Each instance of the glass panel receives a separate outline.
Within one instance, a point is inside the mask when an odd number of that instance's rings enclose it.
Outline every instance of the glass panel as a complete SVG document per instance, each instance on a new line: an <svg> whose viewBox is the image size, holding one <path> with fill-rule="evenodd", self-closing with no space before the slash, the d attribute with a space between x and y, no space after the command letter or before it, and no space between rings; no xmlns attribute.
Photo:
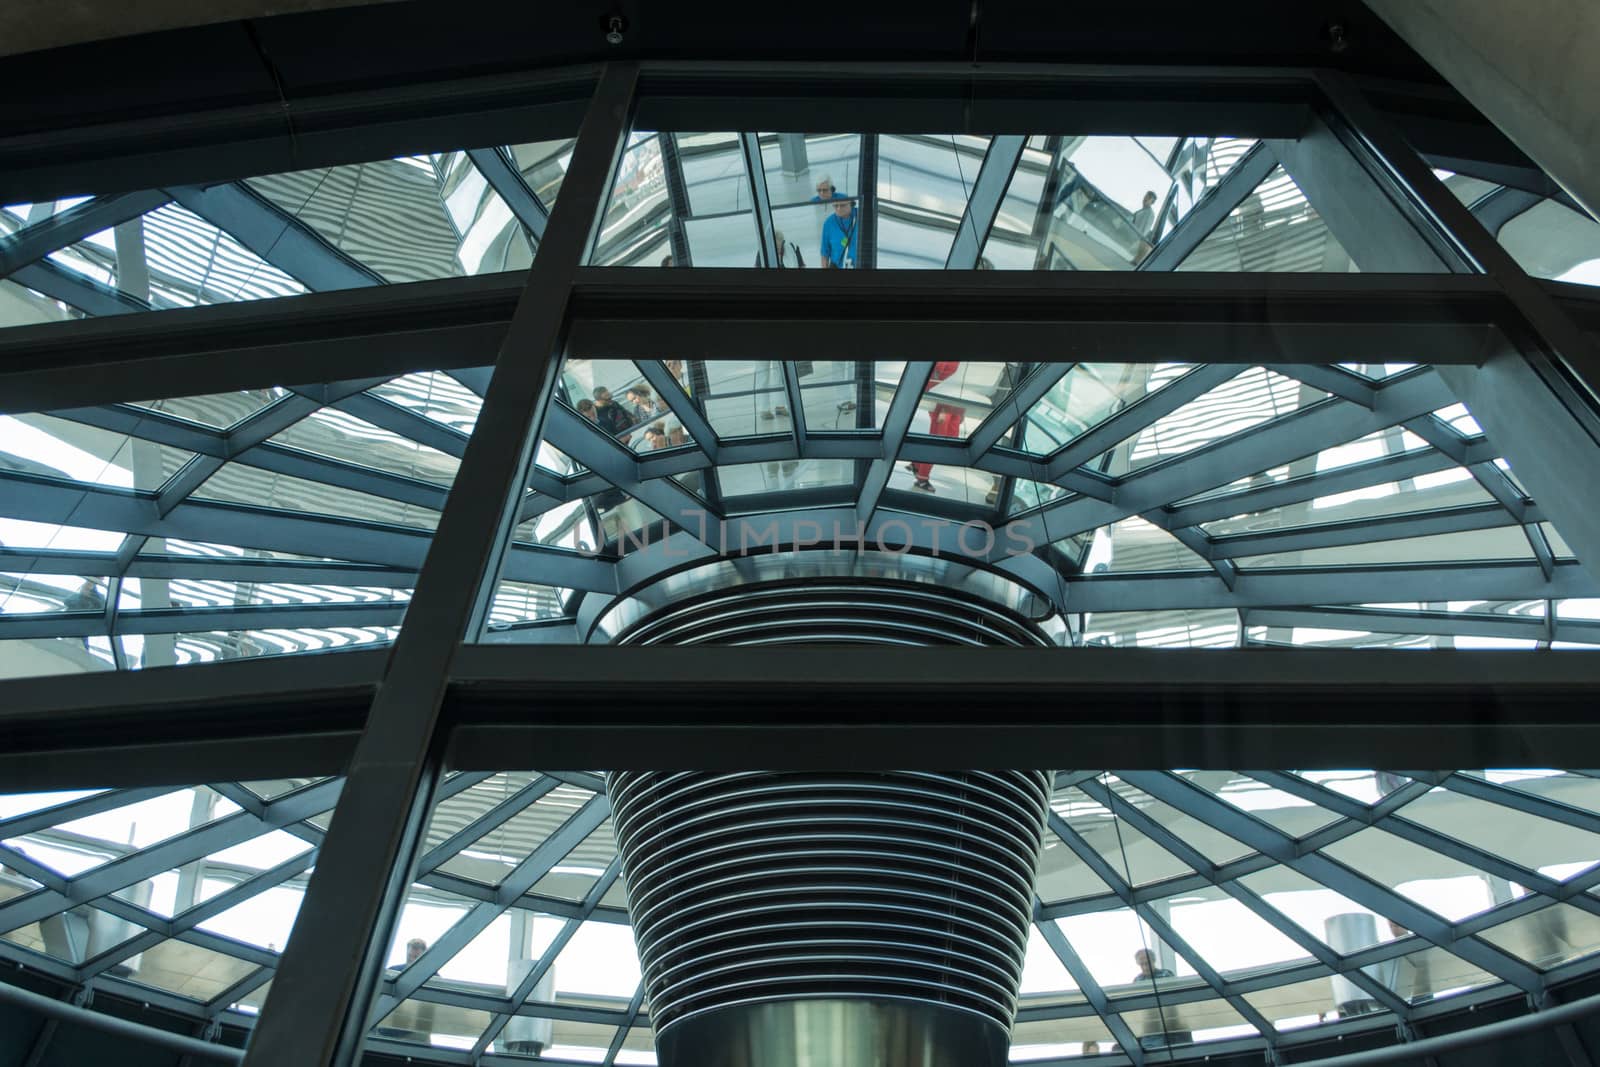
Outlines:
<svg viewBox="0 0 1600 1067"><path fill-rule="evenodd" d="M1543 970L1590 955L1600 948L1600 916L1567 904L1554 904L1543 909L1488 929L1479 935L1485 940Z"/></svg>
<svg viewBox="0 0 1600 1067"><path fill-rule="evenodd" d="M1083 564L1083 569L1087 574L1183 571L1205 571L1211 569L1211 565L1176 539L1174 535L1139 517L1131 517L1096 530Z"/></svg>
<svg viewBox="0 0 1600 1067"><path fill-rule="evenodd" d="M1371 1007L1381 1010L1360 987L1339 976L1331 976L1243 994L1243 999L1280 1031L1299 1029L1337 1020L1347 1016L1371 1014Z"/></svg>
<svg viewBox="0 0 1600 1067"><path fill-rule="evenodd" d="M1129 1026L1143 1051L1153 1052L1199 1042L1256 1036L1257 1031L1247 1023L1229 1003L1220 997L1122 1012L1123 1022Z"/></svg>
<svg viewBox="0 0 1600 1067"><path fill-rule="evenodd" d="M83 313L67 304L9 280L0 280L0 327L5 327L62 321L83 317Z"/></svg>
<svg viewBox="0 0 1600 1067"><path fill-rule="evenodd" d="M1155 842L1079 789L1059 791L1052 801L1052 808L1101 858L1116 876L1135 886L1193 873L1191 869Z"/></svg>
<svg viewBox="0 0 1600 1067"><path fill-rule="evenodd" d="M1103 364L1081 363L1076 365L1029 410L1022 445L1024 450L1037 455L1051 455L1091 428L1135 401L1169 383L1189 367L1185 364Z"/></svg>
<svg viewBox="0 0 1600 1067"><path fill-rule="evenodd" d="M1195 817L1154 798L1114 776L1102 779L1115 793L1120 801L1157 823L1175 838L1204 855L1207 860L1219 866L1252 854L1253 850L1231 837Z"/></svg>
<svg viewBox="0 0 1600 1067"><path fill-rule="evenodd" d="M14 416L0 415L0 467L48 477L68 479L95 485L149 491L158 490L168 478L195 456L190 452L45 414L26 414Z"/></svg>
<svg viewBox="0 0 1600 1067"><path fill-rule="evenodd" d="M1324 847L1324 853L1363 874L1375 882L1452 921L1458 921L1491 907L1502 899L1510 899L1511 893L1506 883L1459 861L1410 842L1387 831L1373 827L1365 829Z"/></svg>
<svg viewBox="0 0 1600 1067"><path fill-rule="evenodd" d="M1317 938L1342 954L1348 955L1369 947L1407 936L1408 932L1341 894L1286 867L1275 866L1241 877L1240 883L1261 897L1273 908Z"/></svg>
<svg viewBox="0 0 1600 1067"><path fill-rule="evenodd" d="M562 785L529 804L499 826L487 832L444 862L442 870L489 885L497 885L547 838L554 833L594 795L590 791Z"/></svg>
<svg viewBox="0 0 1600 1067"><path fill-rule="evenodd" d="M984 256L1000 269L1128 270L1140 264L1192 208L1199 198L1233 167L1254 142L1231 138L1193 137L1185 139L1117 136L1061 136L1047 138L1025 151L1009 185L999 215L984 248Z"/></svg>
<svg viewBox="0 0 1600 1067"><path fill-rule="evenodd" d="M990 139L972 135L906 136L884 135L878 137L878 166L877 183L878 237L877 266L887 268L944 268Z"/></svg>
<svg viewBox="0 0 1600 1067"><path fill-rule="evenodd" d="M1536 277L1588 285L1600 285L1600 225L1583 213L1554 200L1544 200L1513 218L1498 231L1498 240L1524 270Z"/></svg>
<svg viewBox="0 0 1600 1067"><path fill-rule="evenodd" d="M1549 769L1513 769L1507 770L1460 771L1459 773L1587 811L1600 812L1600 778L1575 772Z"/></svg>
<svg viewBox="0 0 1600 1067"><path fill-rule="evenodd" d="M1600 861L1600 835L1445 789L1436 788L1402 808L1404 818L1484 851L1488 855L1505 859L1563 882Z"/></svg>
<svg viewBox="0 0 1600 1067"><path fill-rule="evenodd" d="M286 389L270 388L242 390L229 393L132 402L131 406L142 408L201 425L223 430L231 428L274 402L290 395Z"/></svg>
<svg viewBox="0 0 1600 1067"><path fill-rule="evenodd" d="M1116 1046L1104 1021L1097 1015L1070 1018L1019 1022L1012 1029L1009 1062L1020 1063L1074 1056L1092 1057L1110 1053Z"/></svg>
<svg viewBox="0 0 1600 1067"><path fill-rule="evenodd" d="M230 234L176 203L169 203L122 227L121 248L114 230L106 229L49 256L48 261L91 287L117 295L112 299L130 311L226 303L306 293L308 287L253 253Z"/></svg>
<svg viewBox="0 0 1600 1067"><path fill-rule="evenodd" d="M1377 977L1403 999L1413 1004L1444 998L1485 986L1497 984L1500 980L1440 947L1419 951L1373 967Z"/></svg>
<svg viewBox="0 0 1600 1067"><path fill-rule="evenodd" d="M1056 919L1058 926L1097 984L1112 998L1142 995L1203 985L1192 969L1127 908Z"/></svg>
<svg viewBox="0 0 1600 1067"><path fill-rule="evenodd" d="M1180 775L1194 784L1206 789L1222 800L1290 837L1303 837L1340 820L1335 813L1312 802L1241 774L1229 771L1182 771Z"/></svg>
<svg viewBox="0 0 1600 1067"><path fill-rule="evenodd" d="M1309 955L1293 941L1236 899L1216 888L1208 887L1153 903L1156 910L1164 915L1178 935L1208 964L1225 978L1235 979L1309 961Z"/></svg>
<svg viewBox="0 0 1600 1067"><path fill-rule="evenodd" d="M1240 568L1257 569L1304 566L1355 566L1485 560L1532 560L1532 551L1520 527L1510 524L1502 528L1470 531L1274 553L1263 555L1234 557ZM1513 522L1508 512L1505 521Z"/></svg>
<svg viewBox="0 0 1600 1067"><path fill-rule="evenodd" d="M387 282L395 283L526 268L531 261L531 243L511 212L463 152L450 152L279 174L247 180L250 189L308 227L341 252Z"/></svg>
<svg viewBox="0 0 1600 1067"><path fill-rule="evenodd" d="M1041 901L1052 903L1110 894L1110 888L1068 847L1054 833L1046 835L1044 849L1041 855L1035 891ZM1034 958L1031 946L1029 960Z"/></svg>
<svg viewBox="0 0 1600 1067"><path fill-rule="evenodd" d="M332 459L448 486L454 479L460 461L455 457L379 427L338 409L324 407L271 438L272 443Z"/></svg>
<svg viewBox="0 0 1600 1067"><path fill-rule="evenodd" d="M1227 648L1236 647L1239 629L1237 614L1230 610L1175 610L1154 612L1095 612L1085 615L1081 632L1083 645L1094 647L1124 647Z"/></svg>
<svg viewBox="0 0 1600 1067"><path fill-rule="evenodd" d="M1176 268L1182 271L1239 272L1352 272L1360 268L1328 229L1291 177L1279 166L1272 171Z"/></svg>
<svg viewBox="0 0 1600 1067"><path fill-rule="evenodd" d="M256 969L255 965L227 955L177 940L168 940L140 954L138 965L128 977L133 981L169 991L200 1002L208 1002Z"/></svg>
<svg viewBox="0 0 1600 1067"><path fill-rule="evenodd" d="M1327 394L1258 366L1248 370L1181 407L1139 432L1131 441L1111 451L1106 472L1121 476L1216 442L1273 419L1281 417L1322 400ZM1181 365L1161 365L1158 370L1171 366L1173 378L1181 372ZM1156 375L1152 372L1152 389Z"/></svg>

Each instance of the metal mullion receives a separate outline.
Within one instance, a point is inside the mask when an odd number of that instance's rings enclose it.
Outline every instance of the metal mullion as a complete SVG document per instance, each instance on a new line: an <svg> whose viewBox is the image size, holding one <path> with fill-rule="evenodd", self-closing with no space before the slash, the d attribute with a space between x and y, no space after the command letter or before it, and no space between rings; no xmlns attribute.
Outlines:
<svg viewBox="0 0 1600 1067"><path fill-rule="evenodd" d="M1079 467L1140 432L1172 412L1236 377L1249 368L1243 366L1211 365L1197 368L1154 392L1147 393L1078 436L1045 459L1046 471L1045 481L1053 481Z"/></svg>
<svg viewBox="0 0 1600 1067"><path fill-rule="evenodd" d="M92 815L112 810L176 791L170 787L154 786L107 790L93 795L0 821L0 840L22 836Z"/></svg>
<svg viewBox="0 0 1600 1067"><path fill-rule="evenodd" d="M1401 138L1388 121L1345 76L1321 70L1315 78L1341 117L1359 131L1350 152L1375 171L1372 199L1382 199L1378 182L1394 187L1397 196L1421 223L1409 236L1428 244L1431 237L1445 246L1437 255L1445 270L1482 270L1531 327L1532 341L1503 344L1475 369L1441 369L1441 374L1523 477L1535 499L1541 500L1588 568L1600 568L1600 515L1578 503L1594 498L1600 455L1600 413L1595 409L1600 388L1600 351L1542 286L1534 281ZM1389 255L1408 255L1397 240L1386 250Z"/></svg>
<svg viewBox="0 0 1600 1067"><path fill-rule="evenodd" d="M1190 210L1157 244L1136 269L1143 271L1172 271L1252 193L1276 166L1277 160L1262 142L1258 142L1214 185L1208 188Z"/></svg>
<svg viewBox="0 0 1600 1067"><path fill-rule="evenodd" d="M1143 1067L1145 1060L1144 1051L1121 1015L1113 1010L1106 995L1053 920L1039 921L1036 917L1035 925L1059 961L1068 972L1096 1013L1107 1026L1111 1033L1135 1067Z"/></svg>
<svg viewBox="0 0 1600 1067"><path fill-rule="evenodd" d="M1439 378L1427 373L1406 377L1379 390L1376 410L1370 411L1337 399L1326 400L1282 417L1246 435L1237 435L1147 468L1119 482L1115 504L1077 497L1052 504L1004 524L1002 541L1029 540L1039 544L1036 529L1050 542L1151 510L1272 467L1287 455L1306 455L1356 439L1373 430L1386 428L1408 417L1436 409L1446 390Z"/></svg>
<svg viewBox="0 0 1600 1067"><path fill-rule="evenodd" d="M267 966L260 966L224 989L206 1003L206 1017L214 1020L235 1003L273 979L275 975L275 968Z"/></svg>
<svg viewBox="0 0 1600 1067"><path fill-rule="evenodd" d="M777 266L784 251L777 248L769 189L766 181L763 156L758 133L739 133L739 139L747 180L752 194L753 220L757 230L757 246L759 250L759 265L766 267Z"/></svg>
<svg viewBox="0 0 1600 1067"><path fill-rule="evenodd" d="M1182 957L1186 959L1214 994L1228 1004L1256 1029L1270 1049L1277 1044L1277 1029L1252 1005L1241 996L1228 990L1228 984L1216 970L1164 919L1148 904L1135 905L1134 911L1151 927L1153 932Z"/></svg>
<svg viewBox="0 0 1600 1067"><path fill-rule="evenodd" d="M617 1056L625 1043L628 1035L638 1020L646 993L645 982L641 979L626 1010L627 1020L623 1025L619 1026L608 1049L603 1062L604 1067L611 1067L615 1064Z"/></svg>
<svg viewBox="0 0 1600 1067"><path fill-rule="evenodd" d="M1410 1006L1393 992L1359 968L1348 965L1334 950L1282 913L1254 891L1236 881L1219 881L1218 887L1309 954L1323 967L1350 980L1402 1020L1410 1019L1412 1013Z"/></svg>
<svg viewBox="0 0 1600 1067"><path fill-rule="evenodd" d="M915 361L906 364L884 420L880 435L881 453L868 464L864 483L858 497L856 515L859 522L864 525L870 522L899 457L913 419L917 413L933 369L933 361Z"/></svg>
<svg viewBox="0 0 1600 1067"><path fill-rule="evenodd" d="M1530 993L1540 990L1543 982L1533 968L1500 949L1473 938L1456 939L1449 923L1377 882L1319 852L1301 853L1296 843L1281 832L1241 812L1224 811L1225 804L1198 787L1175 778L1164 784L1162 775L1148 772L1128 772L1125 780L1164 801L1185 809L1223 832L1277 859L1283 864L1418 934L1425 940L1449 950L1509 984Z"/></svg>
<svg viewBox="0 0 1600 1067"><path fill-rule="evenodd" d="M966 445L969 466L975 466L989 450L1026 419L1032 407L1072 370L1074 364L1037 364L1023 380L974 430L967 440Z"/></svg>
<svg viewBox="0 0 1600 1067"><path fill-rule="evenodd" d="M861 134L858 181L858 198L860 214L859 231L859 246L857 250L858 267L865 269L876 269L878 248L877 229L879 205L877 193L879 162L879 135L871 133Z"/></svg>
<svg viewBox="0 0 1600 1067"><path fill-rule="evenodd" d="M790 428L791 438L797 457L804 457L806 453L807 437L806 421L803 406L804 397L801 390L796 362L787 360L781 362L784 384L790 411Z"/></svg>
<svg viewBox="0 0 1600 1067"><path fill-rule="evenodd" d="M535 243L542 241L548 221L548 210L527 184L507 149L502 147L471 149L466 152L471 162L531 236Z"/></svg>
<svg viewBox="0 0 1600 1067"><path fill-rule="evenodd" d="M548 776L541 776L494 805L482 814L426 852L418 862L419 873L426 873L441 866L461 850L504 824L531 804L555 789L560 783Z"/></svg>
<svg viewBox="0 0 1600 1067"><path fill-rule="evenodd" d="M716 464L720 443L719 437L693 399L660 360L639 360L634 363L641 374L665 403L712 464Z"/></svg>
<svg viewBox="0 0 1600 1067"><path fill-rule="evenodd" d="M458 459L464 459L469 441L468 435L394 403L359 392L332 402L331 406L379 427Z"/></svg>
<svg viewBox="0 0 1600 1067"><path fill-rule="evenodd" d="M1307 364L1262 364L1266 370L1297 381L1306 386L1334 395L1368 409L1373 408L1379 387L1376 383L1338 366Z"/></svg>
<svg viewBox="0 0 1600 1067"><path fill-rule="evenodd" d="M96 197L0 237L0 278L100 232L153 211L171 199L160 191L141 191Z"/></svg>
<svg viewBox="0 0 1600 1067"><path fill-rule="evenodd" d="M311 1067L343 1067L357 1059L398 908L414 866L438 771L437 723L451 661L473 622L481 583L506 548L513 500L525 482L557 376L572 283L578 265L592 244L603 198L628 134L638 66L615 62L606 66L585 115L558 203L518 305L456 483L429 550L412 604L348 771L348 780L275 983L245 1061L255 1067L290 1062Z"/></svg>
<svg viewBox="0 0 1600 1067"><path fill-rule="evenodd" d="M229 235L256 256L315 291L384 285L382 276L351 257L301 221L241 181L208 186L173 186L164 192L188 210Z"/></svg>
<svg viewBox="0 0 1600 1067"><path fill-rule="evenodd" d="M541 956L538 962L520 982L509 998L513 1010L506 1014L497 1014L475 1044L472 1052L473 1056L480 1056L497 1037L515 1011L529 996L589 915L593 914L594 910L621 874L621 861L619 856L613 859L581 903L580 914L569 919Z"/></svg>
<svg viewBox="0 0 1600 1067"><path fill-rule="evenodd" d="M686 221L693 216L682 168L682 161L674 133L662 130L658 135L661 158L670 214L667 227L670 246L676 267L692 267L692 255L686 232Z"/></svg>
<svg viewBox="0 0 1600 1067"><path fill-rule="evenodd" d="M1163 528L1184 547L1208 564L1214 573L1231 592L1237 586L1238 570L1232 559L1217 555L1217 543L1202 528L1191 526L1167 525L1161 522L1162 512L1145 513L1142 517L1159 528Z"/></svg>
<svg viewBox="0 0 1600 1067"><path fill-rule="evenodd" d="M1240 514L1263 511L1345 492L1412 478L1454 466L1454 461L1434 450L1418 450L1385 457L1252 489L1168 508L1165 513L1169 524L1195 526Z"/></svg>
<svg viewBox="0 0 1600 1067"><path fill-rule="evenodd" d="M945 263L945 269L967 270L976 268L1010 182L1027 144L1027 136L1002 133L991 138L974 181Z"/></svg>

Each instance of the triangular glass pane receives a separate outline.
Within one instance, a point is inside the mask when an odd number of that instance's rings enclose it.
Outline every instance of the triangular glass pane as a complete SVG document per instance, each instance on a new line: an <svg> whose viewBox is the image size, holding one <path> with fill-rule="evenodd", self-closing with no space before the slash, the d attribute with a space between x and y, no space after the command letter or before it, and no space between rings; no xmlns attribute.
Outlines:
<svg viewBox="0 0 1600 1067"><path fill-rule="evenodd" d="M1543 970L1590 955L1600 949L1600 916L1561 902L1483 931L1479 937Z"/></svg>
<svg viewBox="0 0 1600 1067"><path fill-rule="evenodd" d="M1408 936L1408 932L1332 889L1285 866L1275 866L1243 876L1240 880L1242 885L1261 898L1275 910L1339 953L1349 955L1370 947Z"/></svg>
<svg viewBox="0 0 1600 1067"><path fill-rule="evenodd" d="M965 214L970 193L990 143L989 137L970 135L883 135L877 138L878 164L875 208L877 212L877 266L881 268L944 268L961 220Z"/></svg>
<svg viewBox="0 0 1600 1067"><path fill-rule="evenodd" d="M1020 364L950 361L936 361L908 430L912 435L965 440L1009 395L1022 373Z"/></svg>
<svg viewBox="0 0 1600 1067"><path fill-rule="evenodd" d="M1261 367L1251 368L1176 409L1108 452L1097 467L1119 477L1211 444L1320 401L1328 394Z"/></svg>
<svg viewBox="0 0 1600 1067"><path fill-rule="evenodd" d="M1311 528L1479 505L1493 505L1496 501L1464 468L1454 467L1403 482L1390 482L1201 524L1203 530L1215 538ZM1382 536L1374 529L1374 539Z"/></svg>
<svg viewBox="0 0 1600 1067"><path fill-rule="evenodd" d="M1022 443L1023 450L1036 455L1051 455L1128 405L1174 381L1190 368L1187 364L1150 364L1082 363L1075 365L1029 410Z"/></svg>
<svg viewBox="0 0 1600 1067"><path fill-rule="evenodd" d="M653 452L699 443L691 437L681 418L670 405L671 399L682 405L695 403L685 396L670 397L659 395L635 362L623 360L568 359L563 365L561 397L581 416L637 453Z"/></svg>
<svg viewBox="0 0 1600 1067"><path fill-rule="evenodd" d="M306 286L248 250L235 238L180 205L171 202L141 217L144 260L136 269L120 264L113 230L107 229L50 255L49 262L95 284L115 288L133 309L146 302L154 308L181 307L270 298L307 292Z"/></svg>
<svg viewBox="0 0 1600 1067"><path fill-rule="evenodd" d="M1296 776L1369 806L1378 804L1395 791L1411 783L1412 779L1391 771L1359 770L1306 770L1291 772Z"/></svg>
<svg viewBox="0 0 1600 1067"><path fill-rule="evenodd" d="M315 411L271 438L272 443L323 457L445 486L453 482L459 463L456 457L366 421L337 408L327 407Z"/></svg>
<svg viewBox="0 0 1600 1067"><path fill-rule="evenodd" d="M467 435L472 432L482 405L481 395L458 379L471 375L480 375L486 384L490 368L450 373L436 371L418 372L403 375L369 389L368 394Z"/></svg>
<svg viewBox="0 0 1600 1067"><path fill-rule="evenodd" d="M248 179L250 189L321 236L324 240L386 281L396 283L526 268L531 259L531 249L519 223L462 151L313 169Z"/></svg>
<svg viewBox="0 0 1600 1067"><path fill-rule="evenodd" d="M1255 853L1254 850L1189 814L1172 807L1114 776L1110 776L1103 780L1116 794L1121 802L1159 824L1175 838L1192 847L1212 863L1219 866Z"/></svg>
<svg viewBox="0 0 1600 1067"><path fill-rule="evenodd" d="M1303 837L1339 820L1335 813L1310 801L1234 771L1190 771L1179 772L1185 779L1238 809L1293 838Z"/></svg>
<svg viewBox="0 0 1600 1067"><path fill-rule="evenodd" d="M1235 562L1243 569L1274 569L1308 566L1372 566L1398 564L1472 561L1533 560L1533 552L1521 527L1507 513L1504 526L1494 528L1308 549L1236 557Z"/></svg>
<svg viewBox="0 0 1600 1067"><path fill-rule="evenodd" d="M13 416L0 415L0 471L17 471L49 478L68 479L86 484L151 492L159 489L195 455L189 451L45 414L21 414Z"/></svg>
<svg viewBox="0 0 1600 1067"><path fill-rule="evenodd" d="M175 939L163 942L127 962L137 961L129 980L177 994L202 1003L208 1002L257 969L256 965L226 954Z"/></svg>
<svg viewBox="0 0 1600 1067"><path fill-rule="evenodd" d="M541 776L535 771L497 773L441 800L434 807L425 836L423 852L430 851L449 837L461 831L476 819L536 781Z"/></svg>
<svg viewBox="0 0 1600 1067"><path fill-rule="evenodd" d="M492 630L505 630L531 623L564 618L563 598L571 591L561 587L503 580L497 586L490 612L488 627Z"/></svg>
<svg viewBox="0 0 1600 1067"><path fill-rule="evenodd" d="M1160 993L1203 985L1190 966L1129 908L1118 908L1065 917L1054 921L1096 982L1111 997L1148 995L1153 991Z"/></svg>
<svg viewBox="0 0 1600 1067"><path fill-rule="evenodd" d="M1279 165L1175 268L1181 271L1232 272L1352 272L1358 269L1348 253L1332 234L1290 176Z"/></svg>
<svg viewBox="0 0 1600 1067"><path fill-rule="evenodd" d="M593 831L529 891L536 896L547 896L572 902L582 901L615 857L618 849L608 820Z"/></svg>
<svg viewBox="0 0 1600 1067"><path fill-rule="evenodd" d="M1228 609L1195 610L1195 608L1163 611L1096 612L1086 614L1081 632L1081 644L1092 647L1229 648L1237 645L1238 613Z"/></svg>
<svg viewBox="0 0 1600 1067"><path fill-rule="evenodd" d="M1136 515L1097 530L1083 566L1086 574L1110 573L1114 574L1210 570L1210 564L1177 540L1174 535Z"/></svg>
<svg viewBox="0 0 1600 1067"><path fill-rule="evenodd" d="M1134 827L1078 789L1058 791L1052 802L1052 808L1085 842L1097 852L1116 877L1135 887L1194 873L1192 869Z"/></svg>
<svg viewBox="0 0 1600 1067"><path fill-rule="evenodd" d="M1454 923L1495 906L1500 896L1510 899L1511 890L1472 865L1414 843L1384 829L1369 827L1324 846L1321 852ZM1511 813L1499 810L1499 817Z"/></svg>
<svg viewBox="0 0 1600 1067"><path fill-rule="evenodd" d="M1458 773L1581 810L1600 813L1600 779L1590 775L1551 769L1492 769L1488 770L1463 770Z"/></svg>
<svg viewBox="0 0 1600 1067"><path fill-rule="evenodd" d="M511 818L467 845L442 865L443 871L490 885L497 885L551 836L594 795L587 790L562 784L531 803Z"/></svg>
<svg viewBox="0 0 1600 1067"><path fill-rule="evenodd" d="M1151 904L1199 957L1226 978L1233 979L1277 969L1310 963L1311 958L1305 950L1243 903L1220 888L1209 886Z"/></svg>
<svg viewBox="0 0 1600 1067"><path fill-rule="evenodd" d="M1476 848L1491 857L1503 859L1562 882L1568 880L1600 863L1600 835L1452 790L1435 788L1401 808L1401 817Z"/></svg>
<svg viewBox="0 0 1600 1067"><path fill-rule="evenodd" d="M600 547L594 524L583 499L561 502L535 494L525 501L523 514L533 513L515 528L514 540L522 543L567 548L586 553L593 553ZM604 492L591 498L597 503L607 498Z"/></svg>
<svg viewBox="0 0 1600 1067"><path fill-rule="evenodd" d="M432 530L439 521L439 511L426 507L230 462L194 491L193 498L261 508L275 508L392 525Z"/></svg>
<svg viewBox="0 0 1600 1067"><path fill-rule="evenodd" d="M1048 833L1041 857L1035 891L1040 900L1048 904L1107 895L1112 890L1084 861L1053 833Z"/></svg>
<svg viewBox="0 0 1600 1067"><path fill-rule="evenodd" d="M284 388L269 388L240 390L227 393L130 402L133 406L160 413L189 422L222 430L229 429L274 402L290 394Z"/></svg>
<svg viewBox="0 0 1600 1067"><path fill-rule="evenodd" d="M547 210L552 210L558 197L574 147L574 141L570 138L513 145L505 149L521 175L523 182Z"/></svg>

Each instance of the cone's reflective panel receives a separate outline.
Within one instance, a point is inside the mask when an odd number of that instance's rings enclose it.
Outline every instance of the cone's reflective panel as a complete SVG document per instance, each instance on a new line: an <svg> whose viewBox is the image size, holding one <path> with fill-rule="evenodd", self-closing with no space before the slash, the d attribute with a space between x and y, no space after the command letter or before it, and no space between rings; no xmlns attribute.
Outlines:
<svg viewBox="0 0 1600 1067"><path fill-rule="evenodd" d="M980 1067L1005 1063L1029 927L1033 886L1048 806L1051 776L1044 772L616 773L607 779L662 1067L898 1067Z"/></svg>

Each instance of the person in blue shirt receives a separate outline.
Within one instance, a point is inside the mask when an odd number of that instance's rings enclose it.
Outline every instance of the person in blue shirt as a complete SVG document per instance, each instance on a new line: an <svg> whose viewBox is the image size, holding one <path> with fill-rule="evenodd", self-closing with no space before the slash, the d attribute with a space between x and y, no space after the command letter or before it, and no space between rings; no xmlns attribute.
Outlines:
<svg viewBox="0 0 1600 1067"><path fill-rule="evenodd" d="M821 262L824 267L841 268L852 268L857 266L857 250L860 214L856 211L854 200L837 199L830 205L832 210L824 222L821 235Z"/></svg>

